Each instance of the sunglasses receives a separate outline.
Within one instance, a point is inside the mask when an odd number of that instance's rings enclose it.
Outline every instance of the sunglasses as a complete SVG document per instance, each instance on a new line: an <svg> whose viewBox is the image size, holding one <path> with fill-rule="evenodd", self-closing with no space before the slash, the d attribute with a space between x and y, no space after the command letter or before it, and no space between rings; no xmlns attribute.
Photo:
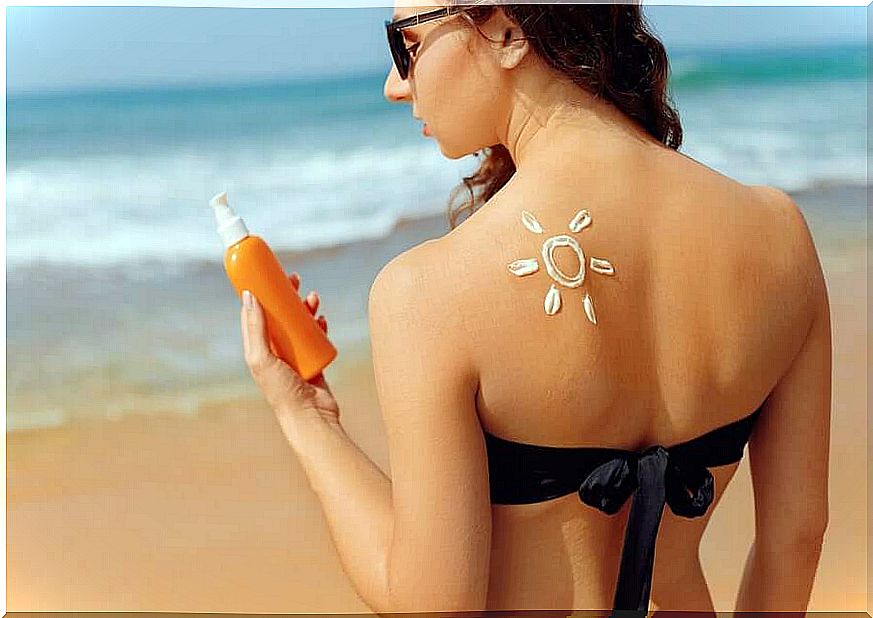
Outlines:
<svg viewBox="0 0 873 618"><path fill-rule="evenodd" d="M410 49L405 44L402 30L451 15L461 11L466 7L455 5L414 15L394 21L385 21L388 43L394 63L402 80L407 80L412 60Z"/></svg>

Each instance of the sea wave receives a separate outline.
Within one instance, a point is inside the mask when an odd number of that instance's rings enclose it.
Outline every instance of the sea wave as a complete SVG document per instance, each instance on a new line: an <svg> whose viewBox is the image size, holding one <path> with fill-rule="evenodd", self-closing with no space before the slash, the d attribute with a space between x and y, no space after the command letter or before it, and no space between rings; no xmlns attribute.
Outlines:
<svg viewBox="0 0 873 618"><path fill-rule="evenodd" d="M444 212L450 191L477 166L477 159L446 160L433 140L422 139L405 106L389 106L381 96L383 73L303 83L79 94L9 99L7 119L7 265L12 268L30 264L109 266L150 259L169 265L216 259L223 252L207 200L224 190L253 233L263 236L276 251L301 252L388 236L401 219L425 217ZM825 182L854 184L866 182L866 48L847 46L824 49L712 50L672 54L672 84L685 135L682 151L706 165L748 184L770 184L793 192Z"/></svg>
<svg viewBox="0 0 873 618"><path fill-rule="evenodd" d="M788 47L733 49L725 50L711 49L672 54L670 60L671 69L670 86L677 91L700 91L722 86L735 87L756 84L768 85L825 81L867 80L867 59L865 45L854 45L819 47Z"/></svg>
<svg viewBox="0 0 873 618"><path fill-rule="evenodd" d="M307 154L298 149L238 150L231 156L215 156L210 152L182 151L139 157L104 156L68 160L46 159L11 167L7 175L7 262L11 267L36 262L90 265L117 264L139 259L178 261L212 259L222 252L208 199L225 189L235 210L244 218L251 232L263 236L276 251L304 251L386 236L401 218L428 216L443 211L448 190L460 180L462 167L441 158L427 143L386 148L369 146L344 152L325 150ZM421 203L422 193L434 196L431 202Z"/></svg>

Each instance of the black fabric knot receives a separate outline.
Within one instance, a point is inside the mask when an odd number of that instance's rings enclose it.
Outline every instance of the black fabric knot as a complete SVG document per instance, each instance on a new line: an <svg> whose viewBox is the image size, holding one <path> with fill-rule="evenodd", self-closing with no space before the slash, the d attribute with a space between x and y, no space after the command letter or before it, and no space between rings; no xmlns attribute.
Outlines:
<svg viewBox="0 0 873 618"><path fill-rule="evenodd" d="M638 483L636 467L636 461L632 467L627 458L617 457L602 464L589 473L578 489L578 495L583 502L608 514L614 514L619 510L626 500L637 487Z"/></svg>
<svg viewBox="0 0 873 618"><path fill-rule="evenodd" d="M714 497L714 481L711 472L704 466L684 464L680 466L670 461L666 470L665 479L666 502L674 514L688 518L698 517L704 514L713 501Z"/></svg>
<svg viewBox="0 0 873 618"><path fill-rule="evenodd" d="M590 472L579 486L578 494L581 501L608 514L616 513L633 493L633 500L626 528L613 609L647 612L654 560L655 542L665 502L677 516L692 518L704 514L713 500L713 478L709 470L705 467L670 456L670 450L661 445L653 445L639 453L627 452L603 463Z"/></svg>
<svg viewBox="0 0 873 618"><path fill-rule="evenodd" d="M581 501L608 514L615 514L639 485L639 467L647 459L654 459L656 467L663 460L663 476L665 487L665 501L676 515L691 518L701 516L706 512L714 497L713 477L706 467L686 464L680 465L670 459L669 450L660 445L654 445L642 452L616 457L598 466L585 477L577 492Z"/></svg>

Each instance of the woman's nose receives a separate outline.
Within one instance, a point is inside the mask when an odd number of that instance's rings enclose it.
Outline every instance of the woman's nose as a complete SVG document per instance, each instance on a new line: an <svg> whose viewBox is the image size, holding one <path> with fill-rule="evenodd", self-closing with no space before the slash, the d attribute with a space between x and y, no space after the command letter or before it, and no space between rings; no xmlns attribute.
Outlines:
<svg viewBox="0 0 873 618"><path fill-rule="evenodd" d="M410 101L410 90L408 80L401 80L398 72L396 66L392 66L391 70L388 75L385 82L383 91L386 99L391 102Z"/></svg>

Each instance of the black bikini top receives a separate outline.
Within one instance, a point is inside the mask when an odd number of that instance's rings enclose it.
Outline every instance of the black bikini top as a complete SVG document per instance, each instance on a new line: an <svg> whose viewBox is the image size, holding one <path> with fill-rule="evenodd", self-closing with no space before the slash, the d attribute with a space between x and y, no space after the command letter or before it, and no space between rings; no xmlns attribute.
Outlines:
<svg viewBox="0 0 873 618"><path fill-rule="evenodd" d="M713 478L708 468L738 462L741 458L755 421L763 408L763 404L747 416L691 440L668 447L653 445L640 452L603 447L562 447L542 446L506 440L485 432L492 504L529 504L577 493L581 501L608 514L616 514L630 495L634 494L626 528L618 578L613 605L616 610L648 611L656 537L665 503L676 515L691 518L703 515L713 500Z"/></svg>

